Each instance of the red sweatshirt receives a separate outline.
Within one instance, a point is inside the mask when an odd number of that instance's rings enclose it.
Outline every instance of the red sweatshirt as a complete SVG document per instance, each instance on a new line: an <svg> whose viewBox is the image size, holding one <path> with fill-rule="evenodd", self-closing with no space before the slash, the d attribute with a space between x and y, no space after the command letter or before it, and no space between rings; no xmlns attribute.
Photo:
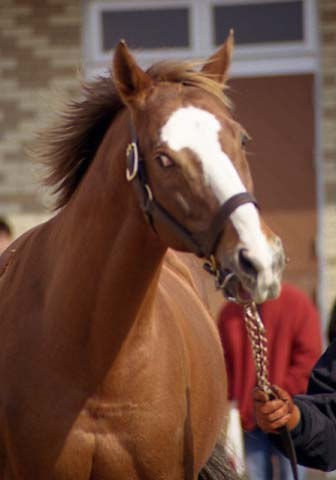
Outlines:
<svg viewBox="0 0 336 480"><path fill-rule="evenodd" d="M317 311L312 302L304 293L293 286L284 284L279 299L266 302L260 307L261 316L266 329L266 334L268 341L269 381L287 390L291 395L305 392L310 371L321 354L321 342L320 321ZM241 416L243 428L249 431L256 427L254 416L252 397L252 392L256 384L256 374L250 345L244 323L242 306L231 303L227 303L220 314L219 329L226 361L229 386L229 398L237 401Z"/></svg>

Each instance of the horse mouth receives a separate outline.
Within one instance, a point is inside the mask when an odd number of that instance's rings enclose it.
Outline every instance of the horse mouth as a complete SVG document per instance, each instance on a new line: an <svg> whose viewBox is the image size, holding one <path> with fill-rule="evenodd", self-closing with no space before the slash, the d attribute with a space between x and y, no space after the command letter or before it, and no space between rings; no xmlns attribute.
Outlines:
<svg viewBox="0 0 336 480"><path fill-rule="evenodd" d="M221 270L221 275L222 277L220 282L217 282L217 288L222 290L224 297L229 301L243 304L252 302L253 300L251 293L246 289L237 275L233 271L225 269L226 270Z"/></svg>
<svg viewBox="0 0 336 480"><path fill-rule="evenodd" d="M241 279L239 277L234 271L229 268L224 268L213 257L209 259L211 260L205 262L203 266L206 271L215 277L215 285L217 290L221 290L225 298L229 301L242 304L253 302L253 297L252 292L247 289L243 284Z"/></svg>
<svg viewBox="0 0 336 480"><path fill-rule="evenodd" d="M240 275L232 268L220 265L213 257L210 261L206 261L204 265L205 270L212 275L215 276L215 285L217 289L222 291L224 297L229 301L241 304L247 304L252 302L261 303L268 299L276 298L279 293L280 284L279 281L275 280L269 285L264 286L264 282L259 282L262 286L258 285L257 279L247 275Z"/></svg>

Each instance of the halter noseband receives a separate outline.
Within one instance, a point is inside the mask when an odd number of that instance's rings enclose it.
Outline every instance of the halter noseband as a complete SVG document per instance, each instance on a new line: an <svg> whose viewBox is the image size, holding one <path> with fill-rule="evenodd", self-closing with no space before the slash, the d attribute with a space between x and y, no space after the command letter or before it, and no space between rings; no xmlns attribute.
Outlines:
<svg viewBox="0 0 336 480"><path fill-rule="evenodd" d="M141 207L149 223L156 232L155 221L164 222L183 240L190 250L200 257L210 258L216 248L223 226L228 220L233 211L240 206L247 203L252 203L257 207L257 203L253 195L248 192L242 192L234 195L222 204L218 212L212 221L209 228L204 231L196 233L191 232L177 221L165 208L156 201L147 180L145 163L139 152L138 143L135 133L132 133L132 142L128 145L126 155L127 160L126 177L129 182L133 182L139 197Z"/></svg>

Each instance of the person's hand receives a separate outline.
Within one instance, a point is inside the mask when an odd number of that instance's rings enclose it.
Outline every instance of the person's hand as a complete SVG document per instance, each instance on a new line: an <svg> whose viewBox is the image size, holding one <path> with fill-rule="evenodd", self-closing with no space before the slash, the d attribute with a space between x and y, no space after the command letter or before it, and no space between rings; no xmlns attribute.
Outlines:
<svg viewBox="0 0 336 480"><path fill-rule="evenodd" d="M277 433L277 429L286 425L290 431L291 430L296 427L300 420L300 412L298 408L294 403L291 396L284 390L274 385L273 388L279 398L273 400L269 400L267 395L259 389L255 389L253 396L256 419L259 428L266 433Z"/></svg>

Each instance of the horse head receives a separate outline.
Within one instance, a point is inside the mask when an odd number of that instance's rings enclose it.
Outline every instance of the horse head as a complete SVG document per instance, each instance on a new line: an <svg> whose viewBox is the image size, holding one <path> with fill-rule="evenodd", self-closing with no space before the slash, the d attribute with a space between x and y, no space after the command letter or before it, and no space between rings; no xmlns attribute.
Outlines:
<svg viewBox="0 0 336 480"><path fill-rule="evenodd" d="M252 182L245 150L247 134L241 125L233 119L224 89L233 48L232 32L225 43L204 65L201 71L197 71L190 65L169 62L156 65L145 71L141 69L123 41L118 44L114 58L114 79L118 92L130 111L133 134L132 142L128 149L128 180L136 185L142 207L164 245L175 249L192 251L211 260L215 270L224 279L226 295L233 297L242 296L260 303L279 294L284 257L281 241L270 229L262 219L252 193Z"/></svg>

